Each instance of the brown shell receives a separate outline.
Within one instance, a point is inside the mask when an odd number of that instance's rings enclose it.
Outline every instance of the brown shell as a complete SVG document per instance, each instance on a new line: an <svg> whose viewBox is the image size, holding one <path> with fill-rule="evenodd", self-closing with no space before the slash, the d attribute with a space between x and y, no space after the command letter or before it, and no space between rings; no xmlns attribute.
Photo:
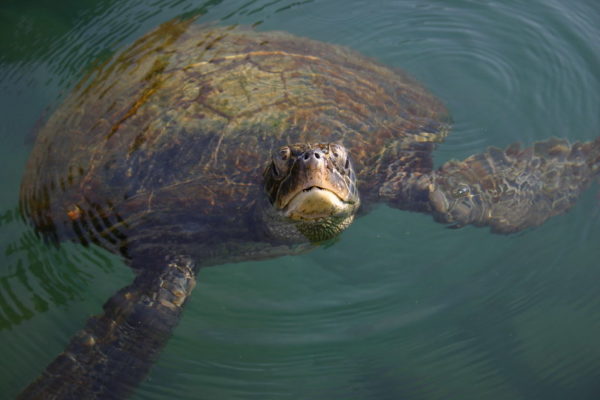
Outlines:
<svg viewBox="0 0 600 400"><path fill-rule="evenodd" d="M363 202L377 200L379 187L391 168L430 169L432 143L441 141L446 133L446 111L439 101L403 73L381 65L347 48L297 37L283 32L257 32L240 28L204 27L178 20L164 24L140 39L85 78L39 132L22 184L22 207L40 229L50 232L58 238L75 234L82 241L117 243L122 235L131 235L134 228L142 226L146 231L139 236L148 237L153 229L186 229L176 223L177 218L220 226L229 238L244 237L244 233L235 231L236 224L247 217L261 190L261 173L273 150L286 143L309 142L340 142L348 148L354 163Z"/></svg>

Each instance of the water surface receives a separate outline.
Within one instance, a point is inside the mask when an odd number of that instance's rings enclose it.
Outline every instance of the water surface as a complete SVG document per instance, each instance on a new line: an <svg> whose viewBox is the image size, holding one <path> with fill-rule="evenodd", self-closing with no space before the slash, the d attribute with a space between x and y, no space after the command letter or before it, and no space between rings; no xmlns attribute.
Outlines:
<svg viewBox="0 0 600 400"><path fill-rule="evenodd" d="M595 399L600 398L600 200L596 184L568 214L552 219L541 227L511 236L495 236L483 229L448 230L426 217L381 207L358 221L334 245L306 255L222 266L203 271L183 318L156 366L134 396L140 399ZM454 118L454 131L436 153L436 162L460 159L493 145L502 146L518 141L528 144L554 135L582 142L600 136L600 7L596 0L471 1L467 0L330 1L267 0L190 2L185 0L148 2L99 0L3 2L0 15L0 250L0 391L10 399L45 368L90 315L99 312L105 300L133 277L120 259L99 249L66 244L60 248L47 247L17 216L18 187L37 121L49 112L90 67L160 23L184 13L201 14L200 22L255 25L260 30L280 30L352 47L387 64L410 71L447 104Z"/></svg>

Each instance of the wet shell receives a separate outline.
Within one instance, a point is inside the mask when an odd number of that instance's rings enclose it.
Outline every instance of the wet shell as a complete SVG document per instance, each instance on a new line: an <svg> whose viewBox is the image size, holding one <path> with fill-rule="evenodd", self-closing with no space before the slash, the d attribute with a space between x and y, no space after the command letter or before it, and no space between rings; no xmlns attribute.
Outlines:
<svg viewBox="0 0 600 400"><path fill-rule="evenodd" d="M298 37L282 32L263 32L231 27L203 27L184 20L165 23L87 75L41 129L22 183L22 208L39 229L60 240L66 237L86 243L93 242L128 253L134 243L158 242L166 229L185 238L211 231L211 241L234 241L245 233L235 231L241 219L251 218L252 206L262 194L261 173L273 150L286 143L309 142L342 142L349 150L357 172L363 204L377 196L376 189L390 171L430 169L432 147L446 136L446 111L441 103L403 72L391 69L346 48Z"/></svg>

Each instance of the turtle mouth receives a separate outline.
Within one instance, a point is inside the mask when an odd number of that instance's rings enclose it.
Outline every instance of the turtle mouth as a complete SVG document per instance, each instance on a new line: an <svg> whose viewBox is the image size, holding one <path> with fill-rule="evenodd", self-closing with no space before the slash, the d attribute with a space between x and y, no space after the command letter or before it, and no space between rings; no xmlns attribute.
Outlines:
<svg viewBox="0 0 600 400"><path fill-rule="evenodd" d="M345 201L337 194L332 190L318 186L309 186L299 191L293 195L282 211L286 217L296 220L317 220L335 215L347 213L349 202Z"/></svg>

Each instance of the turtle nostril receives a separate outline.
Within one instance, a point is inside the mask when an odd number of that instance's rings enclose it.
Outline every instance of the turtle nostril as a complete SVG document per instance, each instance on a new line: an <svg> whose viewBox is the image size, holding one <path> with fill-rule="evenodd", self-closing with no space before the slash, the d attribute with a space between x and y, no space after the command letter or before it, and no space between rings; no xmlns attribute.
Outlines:
<svg viewBox="0 0 600 400"><path fill-rule="evenodd" d="M316 162L320 162L320 161L323 156L323 154L319 151L309 150L304 153L301 157L304 161L309 163Z"/></svg>

